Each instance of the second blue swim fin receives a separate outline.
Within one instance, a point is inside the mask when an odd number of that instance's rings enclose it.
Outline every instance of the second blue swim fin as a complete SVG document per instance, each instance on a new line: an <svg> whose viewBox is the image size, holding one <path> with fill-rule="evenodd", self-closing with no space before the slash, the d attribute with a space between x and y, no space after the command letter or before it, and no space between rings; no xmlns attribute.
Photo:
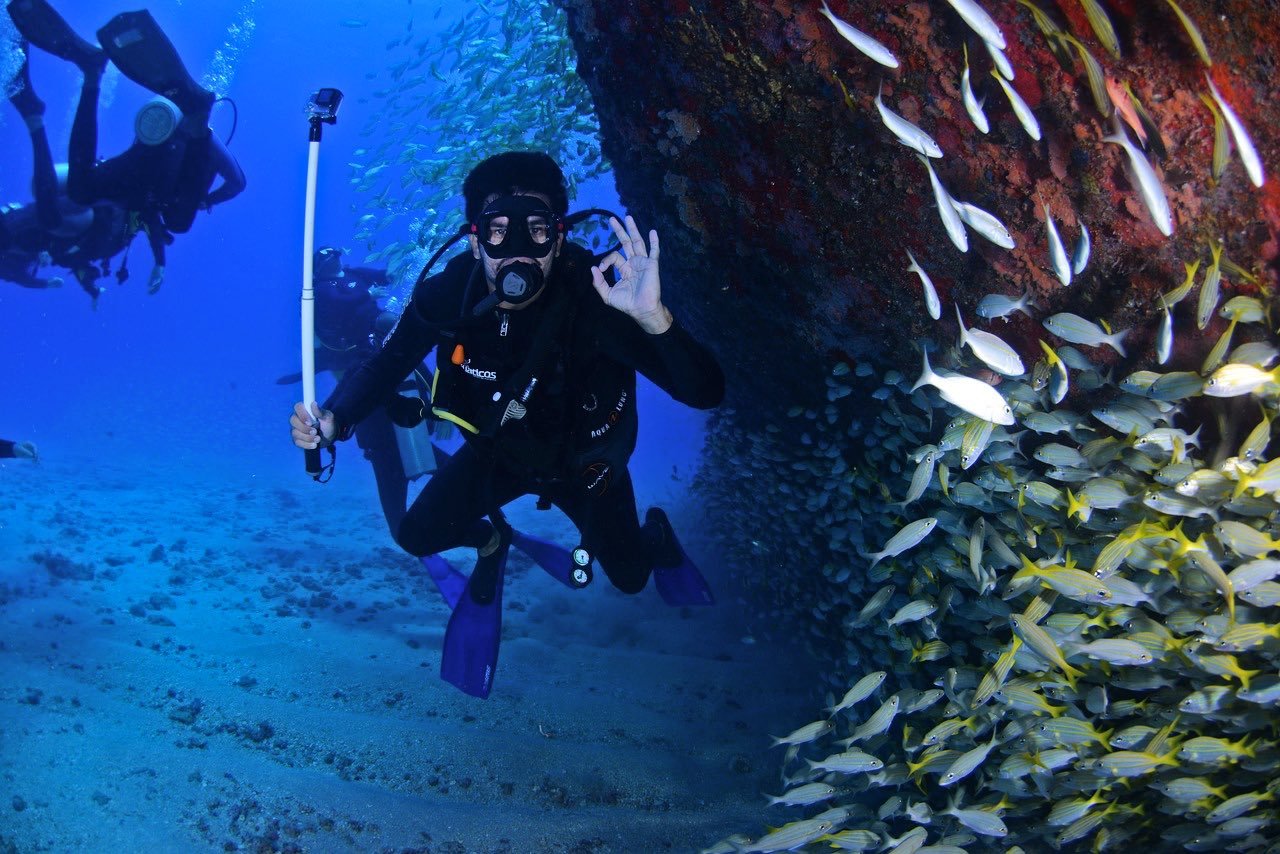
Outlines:
<svg viewBox="0 0 1280 854"><path fill-rule="evenodd" d="M571 552L559 545L519 531L513 531L512 544L550 575L564 585L573 589L579 589L586 585L579 569L575 564ZM586 581L590 580L589 572L586 576Z"/></svg>
<svg viewBox="0 0 1280 854"><path fill-rule="evenodd" d="M464 575L452 567L447 560L438 555L429 555L419 558L421 562L443 598L451 610L455 608L466 588L467 580Z"/></svg>
<svg viewBox="0 0 1280 854"><path fill-rule="evenodd" d="M660 508L651 508L646 515L646 527L656 525L661 535L661 539L657 547L658 561L652 572L655 585L661 598L670 606L703 606L715 604L715 598L705 579L681 547L666 515Z"/></svg>

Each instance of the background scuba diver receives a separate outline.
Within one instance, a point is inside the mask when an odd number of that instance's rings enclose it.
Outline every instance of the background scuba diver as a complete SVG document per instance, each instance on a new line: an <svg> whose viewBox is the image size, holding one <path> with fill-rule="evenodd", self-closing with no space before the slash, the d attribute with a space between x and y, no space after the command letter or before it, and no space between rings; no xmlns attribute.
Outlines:
<svg viewBox="0 0 1280 854"><path fill-rule="evenodd" d="M197 210L231 199L245 188L244 173L219 139L208 128L209 113L215 99L213 93L198 86L189 75L175 49L147 11L119 13L97 32L101 48L81 39L45 0L11 0L7 7L18 31L33 45L76 64L85 76L70 138L67 191L71 200L84 206L109 201L127 212L129 233L146 230L156 260L148 284L149 293L156 293L165 278L164 246L173 240L172 234L189 231ZM126 151L107 160L97 161L97 107L102 73L108 58L130 79L160 96L143 106L135 120L135 141ZM222 185L210 191L218 175Z"/></svg>
<svg viewBox="0 0 1280 854"><path fill-rule="evenodd" d="M68 165L53 162L44 122L45 106L31 88L27 62L24 58L17 80L20 86L9 99L22 116L31 138L33 153L33 204L9 204L0 209L0 278L28 288L58 287L63 283L60 276L40 276L42 268L52 265L68 269L95 300L100 291L95 282L105 271L110 260L126 248L131 238L126 213L116 205L104 201L87 207L71 201L66 192Z"/></svg>
<svg viewBox="0 0 1280 854"><path fill-rule="evenodd" d="M433 348L438 348L433 413L462 427L467 442L443 465L411 506L396 536L402 548L421 558L464 545L478 549L478 560L446 633L442 676L469 693L487 696L496 659L497 634L477 641L489 659L482 670L450 678L450 638L465 608L500 609L502 572L511 542L535 556L504 521L499 508L530 493L560 508L579 529L585 554L598 560L614 586L626 593L640 593L656 568L660 591L668 602L709 604L706 588L663 586L663 566L696 572L683 555L663 511L653 507L641 528L627 464L636 442L635 374L637 370L681 403L706 410L720 404L725 379L713 356L677 324L661 300L656 231L647 247L633 220L610 222L627 256L613 253L598 267L587 249L563 240L567 193L561 169L545 153L511 152L486 159L471 172L464 185L471 257L461 252L436 276L422 275L394 331L374 357L347 375L318 413L318 434L300 402L291 417L294 444L307 449L342 439ZM611 268L618 281L609 286L604 273Z"/></svg>
<svg viewBox="0 0 1280 854"><path fill-rule="evenodd" d="M341 249L326 246L314 254L315 337L317 343L316 372L331 371L338 380L371 357L396 323L396 315L380 309L377 302L390 282L384 269L343 266ZM356 442L372 465L382 510L393 538L405 514L409 480L435 470L434 451L428 438L414 436L416 452L409 461L402 456L397 428L416 428L426 419L423 401L427 389L425 366L414 369L411 382L397 391L417 391L419 396L390 395L383 405L372 410L355 428ZM298 383L302 377L296 373L279 378L278 384Z"/></svg>

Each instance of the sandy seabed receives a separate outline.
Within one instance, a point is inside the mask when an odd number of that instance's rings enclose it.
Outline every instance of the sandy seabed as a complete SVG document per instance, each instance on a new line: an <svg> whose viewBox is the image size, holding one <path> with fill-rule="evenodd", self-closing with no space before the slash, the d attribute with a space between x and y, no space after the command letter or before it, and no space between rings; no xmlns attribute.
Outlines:
<svg viewBox="0 0 1280 854"><path fill-rule="evenodd" d="M601 572L588 590L570 592L513 550L505 590L504 641L493 695L485 701L465 696L437 677L447 609L416 561L395 548L382 522L367 467L352 453L341 477L326 486L219 470L196 473L177 461L154 460L141 465L82 460L4 461L0 468L0 852L239 851L622 852L695 851L727 835L796 817L765 809L761 792L779 792L778 755L767 739L808 721L814 706L804 664L792 649L743 642L752 633L737 599L692 530L684 536L721 598L713 609L666 608L652 588L629 598L610 588ZM575 533L559 512L536 512L531 501L509 507L509 519L523 530L572 546ZM475 554L456 551L445 556L467 573ZM681 533L694 525L675 511Z"/></svg>

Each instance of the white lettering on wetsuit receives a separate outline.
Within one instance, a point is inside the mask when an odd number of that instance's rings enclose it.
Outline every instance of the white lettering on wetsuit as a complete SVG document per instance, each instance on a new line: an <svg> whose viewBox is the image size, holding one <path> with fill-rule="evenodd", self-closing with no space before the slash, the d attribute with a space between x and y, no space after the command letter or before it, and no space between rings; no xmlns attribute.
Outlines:
<svg viewBox="0 0 1280 854"><path fill-rule="evenodd" d="M610 412L604 425L591 431L590 436L593 439L603 437L617 423L628 400L628 394L626 390L623 390L618 401L612 411Z"/></svg>
<svg viewBox="0 0 1280 854"><path fill-rule="evenodd" d="M496 382L498 378L495 371L484 370L471 367L471 361L468 357L460 367L465 373L478 379Z"/></svg>

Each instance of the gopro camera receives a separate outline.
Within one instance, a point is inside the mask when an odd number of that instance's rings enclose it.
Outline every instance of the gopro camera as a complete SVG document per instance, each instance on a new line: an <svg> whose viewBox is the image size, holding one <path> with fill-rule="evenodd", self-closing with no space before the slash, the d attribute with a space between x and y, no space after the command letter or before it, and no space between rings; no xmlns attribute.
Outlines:
<svg viewBox="0 0 1280 854"><path fill-rule="evenodd" d="M307 112L310 118L314 122L336 123L336 114L343 97L342 92L335 88L322 88L312 94L307 106Z"/></svg>

